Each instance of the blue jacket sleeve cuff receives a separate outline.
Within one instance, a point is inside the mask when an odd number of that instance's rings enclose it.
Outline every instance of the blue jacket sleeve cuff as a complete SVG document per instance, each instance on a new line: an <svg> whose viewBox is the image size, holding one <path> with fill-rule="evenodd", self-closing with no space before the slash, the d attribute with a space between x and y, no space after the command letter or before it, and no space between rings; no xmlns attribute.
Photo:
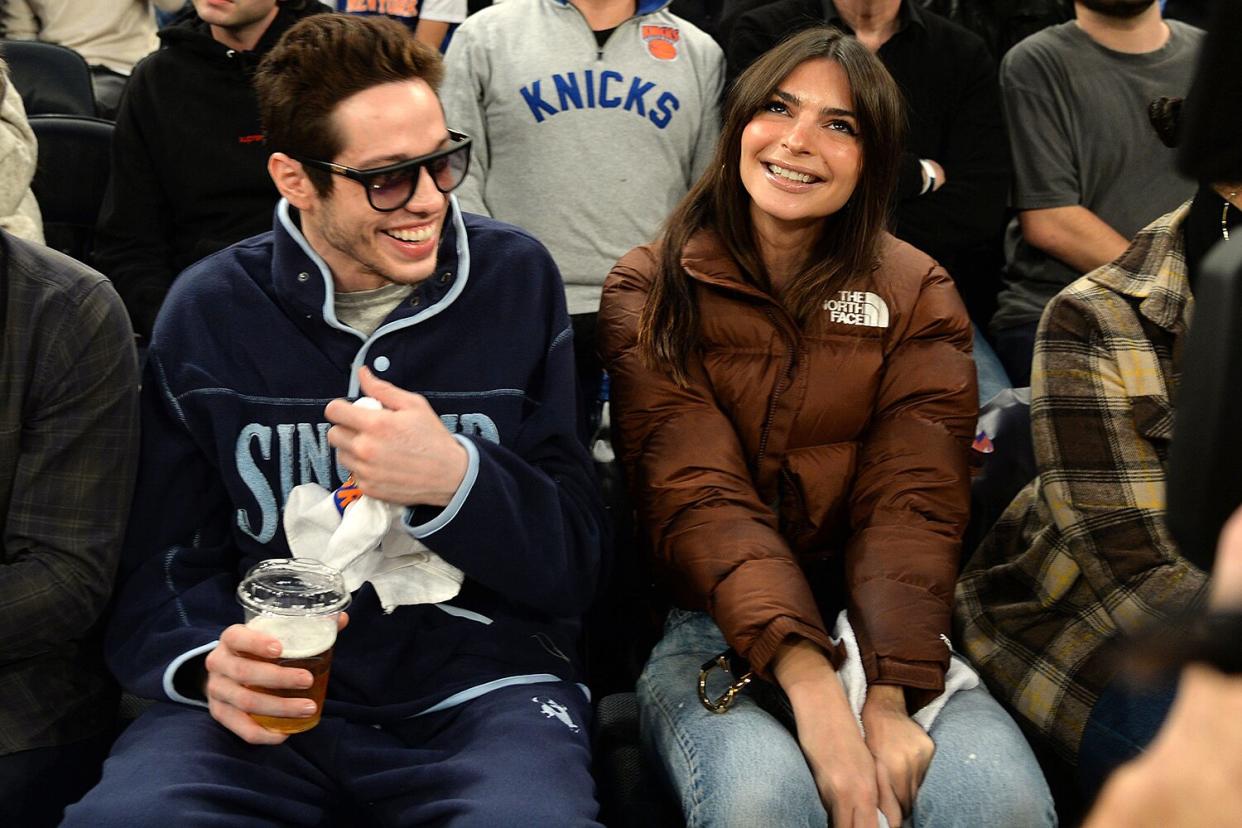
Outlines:
<svg viewBox="0 0 1242 828"><path fill-rule="evenodd" d="M422 539L430 536L451 522L460 510L468 497L478 477L480 461L478 450L471 440L461 435L452 435L466 450L468 457L468 466L462 481L450 502L436 514L429 514L433 509L423 506L409 507L404 511L403 521L407 532L417 539Z"/></svg>
<svg viewBox="0 0 1242 828"><path fill-rule="evenodd" d="M187 697L176 690L176 673L184 664L197 656L206 654L215 648L220 641L216 640L183 653L171 662L165 670L163 678L163 689L168 698L173 701L206 708L208 703L203 699Z"/></svg>

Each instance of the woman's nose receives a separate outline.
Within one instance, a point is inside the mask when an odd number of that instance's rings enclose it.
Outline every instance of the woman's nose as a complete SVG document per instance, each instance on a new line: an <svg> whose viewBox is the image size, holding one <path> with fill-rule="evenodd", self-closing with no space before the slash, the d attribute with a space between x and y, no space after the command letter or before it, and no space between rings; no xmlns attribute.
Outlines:
<svg viewBox="0 0 1242 828"><path fill-rule="evenodd" d="M790 123L782 141L783 145L792 152L805 152L810 145L811 131L814 127L814 122L805 118L795 118Z"/></svg>

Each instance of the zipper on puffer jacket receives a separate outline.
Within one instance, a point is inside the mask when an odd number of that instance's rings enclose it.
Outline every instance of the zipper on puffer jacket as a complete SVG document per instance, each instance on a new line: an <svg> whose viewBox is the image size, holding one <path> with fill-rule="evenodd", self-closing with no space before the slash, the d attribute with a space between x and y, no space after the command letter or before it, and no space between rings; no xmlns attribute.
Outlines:
<svg viewBox="0 0 1242 828"><path fill-rule="evenodd" d="M788 332L780 322L770 307L765 307L764 311L785 342L787 351L783 372L771 396L761 435L755 469L757 475L766 453L769 436L778 400L790 384L796 359L797 343L791 342Z"/></svg>

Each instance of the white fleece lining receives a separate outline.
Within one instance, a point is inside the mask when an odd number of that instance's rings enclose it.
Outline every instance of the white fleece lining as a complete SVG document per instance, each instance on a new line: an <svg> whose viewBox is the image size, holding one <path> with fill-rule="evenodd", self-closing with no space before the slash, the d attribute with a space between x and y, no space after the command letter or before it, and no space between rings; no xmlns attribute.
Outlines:
<svg viewBox="0 0 1242 828"><path fill-rule="evenodd" d="M485 625L489 625L493 623L493 619L475 612L467 610L445 603L439 603L431 605L452 616L468 619Z"/></svg>
<svg viewBox="0 0 1242 828"><path fill-rule="evenodd" d="M177 671L185 662L197 656L212 651L219 643L219 639L190 650L179 656L170 663L163 674L163 688L166 695L173 701L200 707L207 708L209 704L204 700L186 697L176 691L174 679Z"/></svg>

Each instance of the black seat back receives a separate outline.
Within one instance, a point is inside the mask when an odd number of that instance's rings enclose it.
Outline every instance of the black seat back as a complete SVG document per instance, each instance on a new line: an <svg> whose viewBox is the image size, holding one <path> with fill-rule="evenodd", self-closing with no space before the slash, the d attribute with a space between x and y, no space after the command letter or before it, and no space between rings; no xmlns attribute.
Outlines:
<svg viewBox="0 0 1242 828"><path fill-rule="evenodd" d="M32 188L42 213L46 244L93 267L91 256L96 224L110 173L110 158L113 124L101 119L63 115L45 115L28 118L38 141L39 155Z"/></svg>
<svg viewBox="0 0 1242 828"><path fill-rule="evenodd" d="M73 50L60 45L35 41L9 40L3 42L0 52L9 65L11 81L23 100L27 115L59 114L94 117L96 112L90 69L82 56Z"/></svg>

